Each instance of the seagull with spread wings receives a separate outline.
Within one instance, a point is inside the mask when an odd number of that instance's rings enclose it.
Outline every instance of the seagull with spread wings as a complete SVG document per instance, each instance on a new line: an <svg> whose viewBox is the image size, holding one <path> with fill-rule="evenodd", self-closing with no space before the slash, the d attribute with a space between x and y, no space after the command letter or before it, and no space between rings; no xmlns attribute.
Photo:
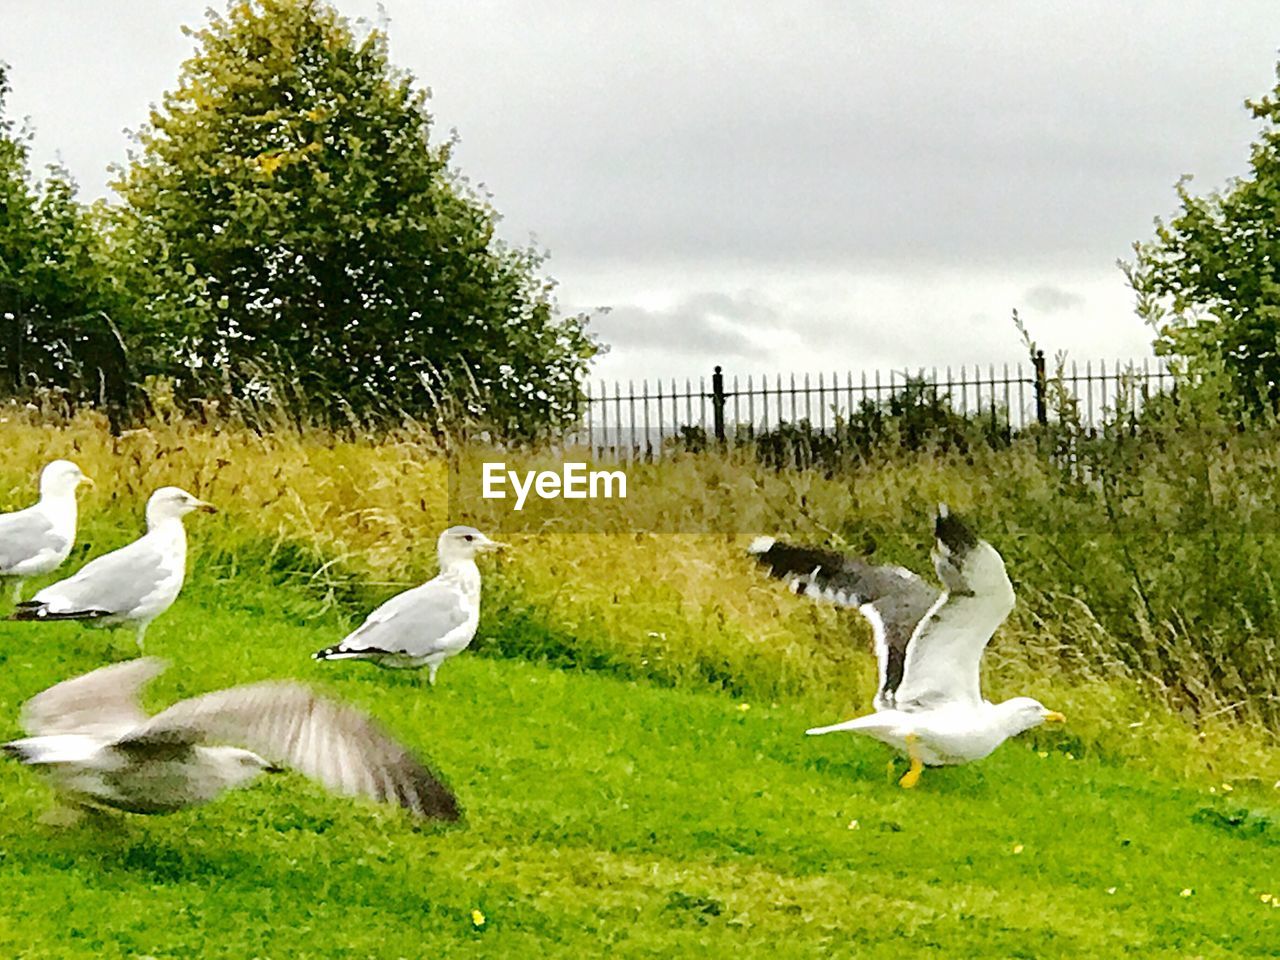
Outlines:
<svg viewBox="0 0 1280 960"><path fill-rule="evenodd" d="M337 644L314 653L313 660L364 660L389 668L428 668L430 684L434 685L437 671L444 661L465 649L474 637L479 623L481 580L475 557L480 554L507 546L491 539L472 526L456 526L447 529L438 537L437 548L440 571L434 579L395 596L371 612L362 625Z"/></svg>
<svg viewBox="0 0 1280 960"><path fill-rule="evenodd" d="M844 731L870 736L909 756L911 767L899 782L904 787L915 787L925 766L963 764L986 757L1008 738L1049 721L1064 721L1063 715L1026 696L992 704L981 696L980 664L986 644L1014 607L1015 595L1000 554L987 542L978 538L943 503L936 514L933 562L944 589L940 591L905 568L873 565L829 551L789 545L766 537L756 540L749 549L777 577L788 582L796 593L855 608L872 624L879 676L873 714L806 732L813 735Z"/></svg>
<svg viewBox="0 0 1280 960"><path fill-rule="evenodd" d="M92 560L72 576L42 589L29 601L22 602L8 619L27 621L79 620L98 626L133 625L140 652L148 625L173 604L182 588L185 577L187 546L183 517L193 511L216 512L216 508L177 487L161 487L150 496L146 510L147 532L132 543Z"/></svg>
<svg viewBox="0 0 1280 960"><path fill-rule="evenodd" d="M179 702L152 716L145 713L138 702L141 688L164 668L163 660L141 658L99 669L49 688L24 704L21 722L29 737L0 745L6 753L47 773L62 796L79 809L107 808L138 814L170 813L211 801L226 790L247 785L261 774L290 768L316 780L334 792L395 804L422 818L456 820L461 815L454 795L426 766L361 711L316 695L304 685L287 682L263 682L216 691Z"/></svg>
<svg viewBox="0 0 1280 960"><path fill-rule="evenodd" d="M42 469L39 486L40 496L37 503L25 509L0 515L0 579L11 579L13 583L13 603L20 602L24 579L53 572L67 559L75 540L78 512L76 494L79 486L93 483L75 463L65 460L53 460Z"/></svg>

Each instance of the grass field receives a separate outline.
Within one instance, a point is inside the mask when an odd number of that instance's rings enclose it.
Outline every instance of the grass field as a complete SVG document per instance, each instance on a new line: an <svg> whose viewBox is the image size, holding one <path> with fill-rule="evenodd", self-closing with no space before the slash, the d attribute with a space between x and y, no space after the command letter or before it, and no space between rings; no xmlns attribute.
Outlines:
<svg viewBox="0 0 1280 960"><path fill-rule="evenodd" d="M917 791L902 791L889 780L883 750L852 738L805 739L799 732L833 711L756 702L469 654L447 664L434 690L409 675L306 660L307 654L340 634L345 624L298 589L260 586L244 574L202 578L151 631L149 649L175 663L153 689L153 702L262 677L299 676L371 710L443 770L468 810L462 826L423 830L396 811L334 798L297 776L273 778L200 810L164 818L126 818L113 828L38 824L52 797L40 777L15 765L4 768L0 830L0 953L15 957L117 957L728 956L1268 956L1280 945L1280 823L1243 788L1229 795L1098 760L1064 734L1046 733L1009 744L981 766L928 772ZM0 711L9 734L21 700L53 682L132 652L132 638L63 625L0 624Z"/></svg>
<svg viewBox="0 0 1280 960"><path fill-rule="evenodd" d="M759 471L711 457L652 468L651 509L671 509L724 480L751 486L774 530L926 569L928 548L915 522L939 498L971 511L1009 561L1020 604L987 653L986 688L994 699L1025 692L1068 714L1068 727L1035 731L974 766L928 772L914 792L897 788L882 747L850 737L804 738L803 729L865 711L875 680L864 629L854 618L791 596L745 560L742 535L517 535L509 557L487 561L482 629L470 652L444 666L434 690L412 675L308 660L378 601L434 572L434 537L446 521L443 470L422 437L360 442L162 424L114 441L92 422L6 425L0 510L30 502L34 471L51 456L70 455L100 481L84 498L80 541L63 574L136 535L146 493L175 482L222 506L221 516L191 518L191 576L181 599L148 633L148 650L174 662L150 694L153 703L262 678L297 677L367 708L443 771L468 812L461 826L423 829L395 810L333 798L298 776L275 777L205 808L170 817L59 827L38 822L53 796L39 776L12 763L0 767L0 957L828 956L1280 957L1280 748L1266 718L1276 650L1271 582L1280 574L1280 551L1261 539L1247 552L1206 543L1170 563L1157 536L1134 542L1102 537L1089 501L1055 492L1031 452L884 463L847 478ZM0 623L0 736L16 735L19 703L47 685L134 653L132 638L64 624ZM1248 489L1217 495L1225 519L1233 497L1260 514L1278 498L1267 448L1253 459ZM1128 562L1153 602L1170 597L1169 618L1147 621L1126 606ZM1195 683L1173 690L1160 679L1172 663ZM1055 539L1026 532L1052 510ZM1235 584L1234 607L1219 602L1224 578Z"/></svg>

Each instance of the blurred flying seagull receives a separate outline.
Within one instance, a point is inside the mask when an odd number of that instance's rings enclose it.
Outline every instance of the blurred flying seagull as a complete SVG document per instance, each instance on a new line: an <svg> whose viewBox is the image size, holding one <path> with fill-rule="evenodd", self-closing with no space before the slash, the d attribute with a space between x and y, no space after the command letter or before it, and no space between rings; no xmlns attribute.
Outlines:
<svg viewBox="0 0 1280 960"><path fill-rule="evenodd" d="M437 540L440 573L430 581L395 596L374 610L363 624L338 644L316 652L312 659L321 660L359 659L394 668L428 668L432 686L441 663L465 649L474 637L479 622L481 579L475 559L479 553L500 549L507 545L492 540L471 526L454 526L444 531Z"/></svg>
<svg viewBox="0 0 1280 960"><path fill-rule="evenodd" d="M150 717L139 705L140 688L165 668L164 661L146 657L105 667L46 689L23 705L22 724L29 737L3 744L1 749L25 763L43 769L66 799L79 808L110 808L136 814L170 813L207 802L226 790L248 784L260 774L289 767L342 794L397 804L420 817L457 820L460 810L452 793L418 760L361 711L316 695L305 686L286 682L264 682L216 691L179 702Z"/></svg>
<svg viewBox="0 0 1280 960"><path fill-rule="evenodd" d="M22 585L26 578L51 573L65 561L74 543L77 524L77 490L80 485L93 483L76 464L66 460L53 460L42 469L39 482L40 498L35 505L12 513L0 514L0 579L13 579L12 599L15 604L20 601Z"/></svg>
<svg viewBox="0 0 1280 960"><path fill-rule="evenodd" d="M182 517L195 510L217 512L214 507L177 487L162 487L152 494L146 508L147 533L133 543L92 560L71 577L39 590L31 600L21 603L9 619L31 621L81 620L100 626L134 625L140 651L148 625L172 605L184 583L187 543Z"/></svg>
<svg viewBox="0 0 1280 960"><path fill-rule="evenodd" d="M884 742L910 758L911 767L899 782L904 787L915 787L924 766L961 764L984 758L1008 738L1045 722L1066 719L1030 697L1017 697L994 705L981 697L980 658L993 633L1012 611L1016 598L999 553L941 504L936 514L933 562L945 590L939 591L905 568L873 565L837 553L779 543L771 538L758 538L749 549L775 576L788 582L796 593L856 608L872 625L880 678L872 715L806 731L811 735L850 730Z"/></svg>

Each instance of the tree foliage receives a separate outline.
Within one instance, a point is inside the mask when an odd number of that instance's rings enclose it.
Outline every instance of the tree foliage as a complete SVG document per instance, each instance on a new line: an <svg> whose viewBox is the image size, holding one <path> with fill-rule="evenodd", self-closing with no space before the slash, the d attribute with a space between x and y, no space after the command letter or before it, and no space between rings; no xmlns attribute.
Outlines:
<svg viewBox="0 0 1280 960"><path fill-rule="evenodd" d="M116 288L104 270L100 240L85 209L75 200L75 187L62 171L53 169L43 183L35 184L29 170L29 133L17 126L4 110L9 88L6 68L0 63L0 395L61 401L72 406L87 402L103 403L117 416L128 399L129 375L125 354L111 319L119 304Z"/></svg>
<svg viewBox="0 0 1280 960"><path fill-rule="evenodd" d="M1249 175L1233 180L1225 189L1196 197L1185 179L1177 185L1181 210L1168 223L1157 219L1155 240L1135 245L1136 262L1122 265L1138 297L1139 310L1155 328L1157 353L1182 359L1189 373L1210 376L1224 372L1235 398L1251 409L1280 403L1280 81L1269 94L1245 104L1263 126L1251 149Z"/></svg>
<svg viewBox="0 0 1280 960"><path fill-rule="evenodd" d="M583 367L596 350L581 317L558 318L538 255L505 247L494 238L495 212L450 169L449 144L433 144L424 91L389 63L384 35L374 30L361 39L333 9L319 0L252 0L209 15L175 90L166 95L138 136L139 148L115 185L123 200L110 229L119 272L130 272L137 299L127 334L144 347L148 370L174 377L180 395L278 404L311 420L384 422L439 413L442 405L507 433L530 434L575 416Z"/></svg>

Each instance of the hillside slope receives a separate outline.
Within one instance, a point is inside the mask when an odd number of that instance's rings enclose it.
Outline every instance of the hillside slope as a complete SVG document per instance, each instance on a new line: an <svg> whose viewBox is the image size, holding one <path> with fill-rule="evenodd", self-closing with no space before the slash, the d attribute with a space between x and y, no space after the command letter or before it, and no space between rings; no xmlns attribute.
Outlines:
<svg viewBox="0 0 1280 960"><path fill-rule="evenodd" d="M626 956L1270 956L1280 943L1279 812L1241 789L1227 796L1082 754L1069 729L1012 742L980 766L927 773L917 791L901 791L889 778L884 750L849 737L804 738L804 727L841 716L841 708L773 704L468 654L446 665L434 690L409 674L309 661L306 654L340 636L344 624L296 590L261 586L249 571L199 584L153 627L147 646L175 664L154 686L153 702L264 677L298 676L369 709L445 771L468 811L462 827L421 830L395 811L333 798L298 776L279 777L185 815L59 828L36 822L52 796L39 777L12 764L0 768L1 953L16 957L213 957ZM47 684L132 653L132 638L63 625L0 624L0 735L17 734L17 705Z"/></svg>

